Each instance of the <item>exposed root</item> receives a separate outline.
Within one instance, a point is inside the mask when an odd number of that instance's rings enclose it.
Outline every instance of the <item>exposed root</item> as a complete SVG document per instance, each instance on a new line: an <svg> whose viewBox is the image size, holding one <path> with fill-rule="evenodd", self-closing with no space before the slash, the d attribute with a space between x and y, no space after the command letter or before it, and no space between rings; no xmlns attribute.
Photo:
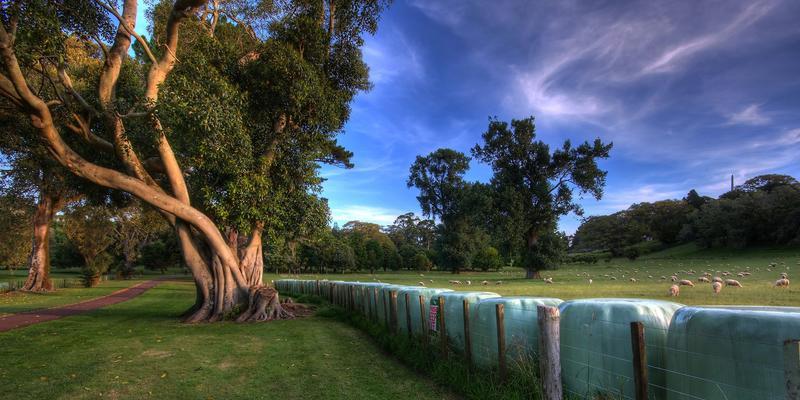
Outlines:
<svg viewBox="0 0 800 400"><path fill-rule="evenodd" d="M271 287L265 286L252 286L249 291L249 304L247 310L242 313L236 320L237 322L256 321L268 321L282 319L291 319L296 316L281 304L277 290Z"/></svg>

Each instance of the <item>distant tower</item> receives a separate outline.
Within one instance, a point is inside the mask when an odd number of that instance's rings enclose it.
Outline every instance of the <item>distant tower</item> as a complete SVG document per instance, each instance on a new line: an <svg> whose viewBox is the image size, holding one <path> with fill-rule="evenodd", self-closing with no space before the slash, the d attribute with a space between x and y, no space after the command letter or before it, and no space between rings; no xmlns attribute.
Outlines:
<svg viewBox="0 0 800 400"><path fill-rule="evenodd" d="M735 190L734 189L734 176L735 175L731 174L731 191Z"/></svg>

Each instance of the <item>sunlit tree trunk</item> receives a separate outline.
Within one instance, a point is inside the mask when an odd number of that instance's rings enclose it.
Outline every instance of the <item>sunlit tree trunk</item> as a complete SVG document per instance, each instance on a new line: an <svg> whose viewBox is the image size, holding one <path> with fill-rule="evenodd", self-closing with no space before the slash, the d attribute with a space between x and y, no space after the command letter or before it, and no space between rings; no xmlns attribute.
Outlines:
<svg viewBox="0 0 800 400"><path fill-rule="evenodd" d="M33 220L33 227L32 250L29 259L29 271L27 279L22 289L26 291L48 291L52 290L52 284L49 277L50 272L49 239L49 232L52 219L56 210L57 201L51 196L43 191L40 193Z"/></svg>

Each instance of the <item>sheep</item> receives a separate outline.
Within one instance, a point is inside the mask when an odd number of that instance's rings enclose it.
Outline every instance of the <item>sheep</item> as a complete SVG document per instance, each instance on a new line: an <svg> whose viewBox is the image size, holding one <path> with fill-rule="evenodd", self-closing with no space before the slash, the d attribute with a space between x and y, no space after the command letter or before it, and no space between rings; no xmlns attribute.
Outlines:
<svg viewBox="0 0 800 400"><path fill-rule="evenodd" d="M496 285L500 285L503 284L503 281L498 281L497 280Z"/></svg>
<svg viewBox="0 0 800 400"><path fill-rule="evenodd" d="M712 280L712 282L716 282L723 283L723 281L721 277L713 277Z"/></svg>
<svg viewBox="0 0 800 400"><path fill-rule="evenodd" d="M731 275L730 272L726 271L725 270L722 274L723 276L727 276Z"/></svg>
<svg viewBox="0 0 800 400"><path fill-rule="evenodd" d="M463 283L462 282L458 280L451 280L448 282L455 285L459 285Z"/></svg>
<svg viewBox="0 0 800 400"><path fill-rule="evenodd" d="M467 285L471 285L471 281L469 280L467 280L466 283Z"/></svg>
<svg viewBox="0 0 800 400"><path fill-rule="evenodd" d="M610 279L615 281L616 279L617 281L617 278L613 276L611 276Z"/></svg>
<svg viewBox="0 0 800 400"><path fill-rule="evenodd" d="M679 285L683 286L687 286L694 287L694 284L689 280L680 280L679 283Z"/></svg>
<svg viewBox="0 0 800 400"><path fill-rule="evenodd" d="M667 279L666 276L661 276L660 280L661 279L662 280L666 280Z"/></svg>
<svg viewBox="0 0 800 400"><path fill-rule="evenodd" d="M744 277L745 277L744 273L741 273L741 272L736 275L743 278Z"/></svg>
<svg viewBox="0 0 800 400"><path fill-rule="evenodd" d="M721 291L722 287L722 283L720 282L713 282L712 285L712 289L714 293L714 294L718 294Z"/></svg>
<svg viewBox="0 0 800 400"><path fill-rule="evenodd" d="M593 281L592 279L588 279L588 284L590 284L591 285Z"/></svg>
<svg viewBox="0 0 800 400"><path fill-rule="evenodd" d="M677 285L672 285L669 289L669 290L668 294L672 297L678 297L680 292L680 287Z"/></svg>
<svg viewBox="0 0 800 400"><path fill-rule="evenodd" d="M672 282L676 282L679 281L678 277L676 275L672 275L674 276L671 276L671 280Z"/></svg>
<svg viewBox="0 0 800 400"><path fill-rule="evenodd" d="M547 277L549 278L545 278L544 281L547 284L552 284L553 282L553 281L552 277Z"/></svg>
<svg viewBox="0 0 800 400"><path fill-rule="evenodd" d="M788 279L788 275L785 273L781 273L781 279Z"/></svg>
<svg viewBox="0 0 800 400"><path fill-rule="evenodd" d="M636 281L636 279L634 278L630 278L630 282L631 282L635 283Z"/></svg>
<svg viewBox="0 0 800 400"><path fill-rule="evenodd" d="M698 278L698 282L702 282L709 283L710 281L707 277L703 276Z"/></svg>
<svg viewBox="0 0 800 400"><path fill-rule="evenodd" d="M482 286L483 284L484 286L489 284L489 282L485 280L481 282Z"/></svg>
<svg viewBox="0 0 800 400"><path fill-rule="evenodd" d="M775 287L788 288L790 283L789 279L785 278L781 278L776 281L774 285Z"/></svg>
<svg viewBox="0 0 800 400"><path fill-rule="evenodd" d="M418 285L424 287L426 286L424 282L420 281L419 283L418 281Z"/></svg>
<svg viewBox="0 0 800 400"><path fill-rule="evenodd" d="M741 283L736 280L731 279L728 279L724 281L726 286L742 287Z"/></svg>
<svg viewBox="0 0 800 400"><path fill-rule="evenodd" d="M434 283L434 280L432 279L429 280L430 283Z"/></svg>

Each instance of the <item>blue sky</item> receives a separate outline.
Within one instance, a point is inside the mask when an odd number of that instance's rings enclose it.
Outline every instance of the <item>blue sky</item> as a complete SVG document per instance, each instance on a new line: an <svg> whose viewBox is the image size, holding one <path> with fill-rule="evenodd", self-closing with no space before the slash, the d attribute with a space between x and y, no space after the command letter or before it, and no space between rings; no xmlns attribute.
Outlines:
<svg viewBox="0 0 800 400"><path fill-rule="evenodd" d="M416 190L405 187L409 168L415 157L445 146L468 153L486 129L489 115L505 120L536 116L538 137L555 147L569 137L573 143L598 137L615 143L611 158L601 164L609 173L603 200L583 199L586 215L605 214L627 208L631 203L683 197L692 187L705 195L717 196L727 190L732 173L737 183L763 173L800 174L800 2L792 0L693 1L559 1L396 0L383 16L376 36L368 38L363 54L370 67L374 90L358 96L341 142L355 153L353 170L323 167L324 194L329 200L333 221L341 224L354 219L387 225L403 212L419 212ZM473 160L468 180L489 181L491 170ZM581 222L575 216L562 217L559 227L571 234ZM145 31L143 14L136 28Z"/></svg>
<svg viewBox="0 0 800 400"><path fill-rule="evenodd" d="M329 199L333 220L341 225L352 218L387 225L400 213L419 210L416 190L405 187L408 170L415 157L445 146L466 152L479 141L490 115L506 120L535 115L539 137L554 146L568 138L576 142L598 137L615 143L611 158L601 164L609 173L603 200L583 199L587 216L618 211L636 202L683 197L692 187L705 195L717 196L728 189L732 173L737 183L761 173L800 174L800 1L685 1L663 2L502 1L491 2L463 0L433 1L396 1L383 17L377 35L368 39L364 52L375 89L358 97L341 142L355 153L355 169L324 168L324 196ZM473 160L469 180L488 181L492 171ZM581 221L570 215L559 222L562 230L573 233Z"/></svg>

